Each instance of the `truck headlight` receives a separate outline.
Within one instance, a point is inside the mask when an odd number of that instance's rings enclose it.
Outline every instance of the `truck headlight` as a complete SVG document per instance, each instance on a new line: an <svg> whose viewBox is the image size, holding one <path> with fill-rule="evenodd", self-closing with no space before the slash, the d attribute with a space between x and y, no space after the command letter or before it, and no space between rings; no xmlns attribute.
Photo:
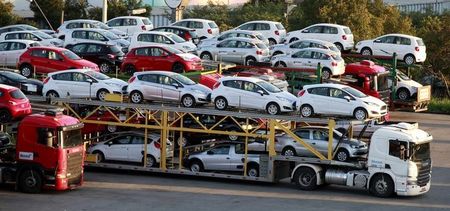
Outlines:
<svg viewBox="0 0 450 211"><path fill-rule="evenodd" d="M409 178L407 180L407 185L417 185L417 179L413 179Z"/></svg>

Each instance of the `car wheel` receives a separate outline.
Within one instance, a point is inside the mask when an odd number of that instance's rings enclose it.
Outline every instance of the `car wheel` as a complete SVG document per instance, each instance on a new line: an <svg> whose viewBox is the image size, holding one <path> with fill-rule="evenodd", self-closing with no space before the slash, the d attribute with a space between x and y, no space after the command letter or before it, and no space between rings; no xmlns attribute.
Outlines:
<svg viewBox="0 0 450 211"><path fill-rule="evenodd" d="M289 146L287 147L285 147L282 151L282 155L285 156L297 156L296 151L293 147Z"/></svg>
<svg viewBox="0 0 450 211"><path fill-rule="evenodd" d="M252 177L259 177L259 165L255 164L251 164L247 166L247 176Z"/></svg>
<svg viewBox="0 0 450 211"><path fill-rule="evenodd" d="M401 100L406 100L410 97L410 93L408 89L404 88L402 88L398 90L397 93L397 97Z"/></svg>
<svg viewBox="0 0 450 211"><path fill-rule="evenodd" d="M136 72L136 68L132 65L127 65L125 69L125 70L128 75L132 75Z"/></svg>
<svg viewBox="0 0 450 211"><path fill-rule="evenodd" d="M146 167L156 167L157 163L155 157L149 154L148 153L146 160Z"/></svg>
<svg viewBox="0 0 450 211"><path fill-rule="evenodd" d="M367 111L363 108L356 108L354 111L354 118L358 120L364 120L366 119L368 115L367 116Z"/></svg>
<svg viewBox="0 0 450 211"><path fill-rule="evenodd" d="M31 65L25 64L27 65L22 65L20 68L20 74L23 76L28 78L32 76L33 69Z"/></svg>
<svg viewBox="0 0 450 211"><path fill-rule="evenodd" d="M172 68L172 71L176 73L183 73L185 70L184 65L180 63L175 63Z"/></svg>
<svg viewBox="0 0 450 211"><path fill-rule="evenodd" d="M296 37L292 38L289 40L289 43L296 42L294 41L300 40Z"/></svg>
<svg viewBox="0 0 450 211"><path fill-rule="evenodd" d="M266 112L271 115L276 115L280 113L281 112L280 109L279 105L275 103L271 102L273 103L269 103L266 108Z"/></svg>
<svg viewBox="0 0 450 211"><path fill-rule="evenodd" d="M224 110L226 109L228 105L227 104L227 100L223 97L218 97L217 99L216 97L215 104L215 108L219 110Z"/></svg>
<svg viewBox="0 0 450 211"><path fill-rule="evenodd" d="M97 161L98 163L103 162L105 161L105 157L103 153L99 151L94 151L93 154L97 156Z"/></svg>
<svg viewBox="0 0 450 211"><path fill-rule="evenodd" d="M314 113L313 108L309 105L305 104L307 105L302 105L300 109L301 116L304 117L311 117Z"/></svg>
<svg viewBox="0 0 450 211"><path fill-rule="evenodd" d="M316 173L312 168L306 167L301 167L297 169L293 177L293 180L296 184L301 190L313 190L317 188L317 177Z"/></svg>
<svg viewBox="0 0 450 211"><path fill-rule="evenodd" d="M201 161L195 160L193 161L192 161L189 167L191 171L195 173L199 172L203 172L204 170L203 163L202 165Z"/></svg>
<svg viewBox="0 0 450 211"><path fill-rule="evenodd" d="M101 101L105 101L106 95L109 94L109 91L105 90L106 89L102 89L98 91L97 94L97 99Z"/></svg>
<svg viewBox="0 0 450 211"><path fill-rule="evenodd" d="M138 104L142 102L143 101L143 97L142 93L141 93L138 91L132 91L130 95L131 102L134 103Z"/></svg>
<svg viewBox="0 0 450 211"><path fill-rule="evenodd" d="M245 64L247 66L254 65L254 64L256 61L256 59L252 57L248 57L247 59L246 57Z"/></svg>
<svg viewBox="0 0 450 211"><path fill-rule="evenodd" d="M343 45L340 43L333 43L335 44L337 49L342 52L343 51L344 51Z"/></svg>
<svg viewBox="0 0 450 211"><path fill-rule="evenodd" d="M178 146L180 146L184 147L188 146L188 139L185 137L179 137L177 143L178 141Z"/></svg>
<svg viewBox="0 0 450 211"><path fill-rule="evenodd" d="M213 59L212 55L208 52L203 52L202 54L201 52L200 58L203 60L213 60Z"/></svg>
<svg viewBox="0 0 450 211"><path fill-rule="evenodd" d="M409 54L404 57L404 62L408 65L413 65L415 62L415 57L413 55Z"/></svg>
<svg viewBox="0 0 450 211"><path fill-rule="evenodd" d="M12 120L12 116L10 112L6 109L1 109L0 112L0 123L6 123L11 121Z"/></svg>
<svg viewBox="0 0 450 211"><path fill-rule="evenodd" d="M42 185L42 179L41 175L38 171L31 169L26 170L22 171L19 177L19 186L21 191L27 193L38 193L41 191Z"/></svg>
<svg viewBox="0 0 450 211"><path fill-rule="evenodd" d="M100 64L99 68L101 73L107 73L111 72L112 68L112 67L109 63L105 62L104 62Z"/></svg>
<svg viewBox="0 0 450 211"><path fill-rule="evenodd" d="M344 162L348 161L349 157L349 154L347 150L343 149L339 149L335 156L335 160L342 161L340 162Z"/></svg>
<svg viewBox="0 0 450 211"><path fill-rule="evenodd" d="M394 194L394 184L390 176L385 174L377 174L371 179L370 183L369 192L378 197L388 197Z"/></svg>
<svg viewBox="0 0 450 211"><path fill-rule="evenodd" d="M52 91L48 91L46 95L48 103L52 104L53 105L57 103L52 103L51 100L53 98L59 98L59 94L55 91L51 90Z"/></svg>
<svg viewBox="0 0 450 211"><path fill-rule="evenodd" d="M283 62L277 62L275 65L275 67L284 68L282 67L287 67L287 65Z"/></svg>
<svg viewBox="0 0 450 211"><path fill-rule="evenodd" d="M372 52L370 48L366 47L364 47L361 51L361 55L366 56L371 56L372 54Z"/></svg>
<svg viewBox="0 0 450 211"><path fill-rule="evenodd" d="M330 79L332 75L331 70L330 70L327 68L323 68L322 75L322 79L326 79L324 80Z"/></svg>
<svg viewBox="0 0 450 211"><path fill-rule="evenodd" d="M186 107L194 107L195 103L195 98L194 100L193 96L189 95L184 95L181 100L183 106Z"/></svg>
<svg viewBox="0 0 450 211"><path fill-rule="evenodd" d="M271 37L269 40L269 44L270 46L275 45L278 43L273 39Z"/></svg>

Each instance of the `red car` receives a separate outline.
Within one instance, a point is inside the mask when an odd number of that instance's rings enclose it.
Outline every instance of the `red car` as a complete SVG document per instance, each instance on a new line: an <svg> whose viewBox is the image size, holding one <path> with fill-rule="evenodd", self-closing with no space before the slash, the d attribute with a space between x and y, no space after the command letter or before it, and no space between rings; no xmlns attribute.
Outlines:
<svg viewBox="0 0 450 211"><path fill-rule="evenodd" d="M120 127L113 125L96 124L90 123L84 123L84 127L82 129L82 134L92 134L95 136L97 132L101 135L105 133L111 133L124 130L131 129L131 128L124 127ZM98 110L87 118L86 117L87 120L108 121L115 122L117 121L113 115L107 111ZM141 124L145 122L145 117L141 116L136 116L131 119L127 122L130 123ZM115 111L113 111L118 118L122 121L123 121L129 118L123 113ZM86 114L91 112L89 110Z"/></svg>
<svg viewBox="0 0 450 211"><path fill-rule="evenodd" d="M31 114L32 110L28 99L19 88L14 87L6 85L0 84L0 122L5 123L18 118Z"/></svg>
<svg viewBox="0 0 450 211"><path fill-rule="evenodd" d="M187 71L191 71L204 70L200 58L192 54L188 53L184 53L178 50L168 46L156 46L151 46L139 47L132 49L126 56L123 61L121 69L123 72L127 72L128 74L132 74L137 71L160 70L171 71L175 72L180 73Z"/></svg>
<svg viewBox="0 0 450 211"><path fill-rule="evenodd" d="M21 74L26 77L31 77L34 71L40 74L44 74L62 70L73 69L92 69L99 72L99 67L95 63L82 59L71 51L63 48L51 47L42 47L34 47L30 48L24 53L20 56L18 66Z"/></svg>
<svg viewBox="0 0 450 211"><path fill-rule="evenodd" d="M263 75L273 76L275 79L284 80L287 78L283 72L275 72L270 68L260 67L258 68L250 68L252 69L242 71L237 73L237 76L252 77L259 77Z"/></svg>

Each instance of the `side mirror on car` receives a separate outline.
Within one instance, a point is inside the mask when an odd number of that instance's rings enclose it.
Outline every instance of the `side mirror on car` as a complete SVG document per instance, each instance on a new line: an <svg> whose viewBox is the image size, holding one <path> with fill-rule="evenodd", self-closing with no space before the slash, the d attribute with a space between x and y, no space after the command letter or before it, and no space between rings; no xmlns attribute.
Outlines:
<svg viewBox="0 0 450 211"><path fill-rule="evenodd" d="M344 100L345 98L349 103L351 100L352 99L348 96L344 96Z"/></svg>
<svg viewBox="0 0 450 211"><path fill-rule="evenodd" d="M377 39L377 40L372 41L375 43L381 43L381 40Z"/></svg>
<svg viewBox="0 0 450 211"><path fill-rule="evenodd" d="M306 29L301 32L303 33L309 33L309 31L310 30Z"/></svg>
<svg viewBox="0 0 450 211"><path fill-rule="evenodd" d="M179 84L175 83L174 83L171 85L178 89L179 88Z"/></svg>
<svg viewBox="0 0 450 211"><path fill-rule="evenodd" d="M262 96L264 95L264 91L260 90L256 91Z"/></svg>
<svg viewBox="0 0 450 211"><path fill-rule="evenodd" d="M93 83L93 80L89 78L85 80L87 81L87 82L91 84Z"/></svg>

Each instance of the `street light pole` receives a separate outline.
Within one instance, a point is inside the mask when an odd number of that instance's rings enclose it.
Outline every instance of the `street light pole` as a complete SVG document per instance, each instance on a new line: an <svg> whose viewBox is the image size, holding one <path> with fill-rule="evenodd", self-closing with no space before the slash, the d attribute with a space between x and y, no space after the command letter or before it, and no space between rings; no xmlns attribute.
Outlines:
<svg viewBox="0 0 450 211"><path fill-rule="evenodd" d="M43 12L41 8L36 0L34 0L35 3L36 3L36 5L41 13L45 19L51 30L54 30L52 26L46 16ZM33 0L28 0L31 4L33 1Z"/></svg>
<svg viewBox="0 0 450 211"><path fill-rule="evenodd" d="M63 5L61 15L61 26L64 22L64 18L65 8L65 0L61 1L63 2Z"/></svg>
<svg viewBox="0 0 450 211"><path fill-rule="evenodd" d="M107 0L103 0L103 4L102 15L102 22L105 23L107 22L107 9L108 5L106 4L108 3Z"/></svg>

